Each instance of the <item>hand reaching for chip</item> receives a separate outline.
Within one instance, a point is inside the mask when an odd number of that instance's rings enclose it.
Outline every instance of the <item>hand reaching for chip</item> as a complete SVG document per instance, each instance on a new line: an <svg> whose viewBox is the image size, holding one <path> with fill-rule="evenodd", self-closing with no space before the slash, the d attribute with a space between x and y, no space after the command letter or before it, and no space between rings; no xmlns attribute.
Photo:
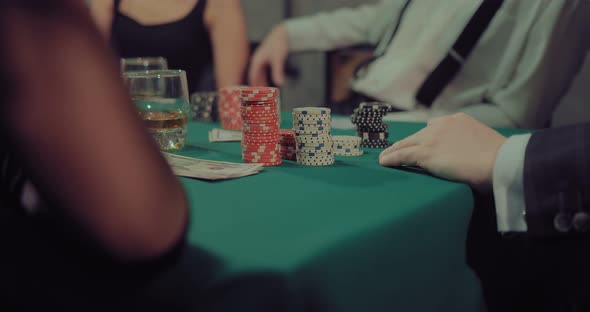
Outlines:
<svg viewBox="0 0 590 312"><path fill-rule="evenodd" d="M270 66L272 81L276 86L282 86L285 82L285 76L284 69L288 54L289 45L287 27L283 24L278 24L264 40L260 46L254 53L252 57L248 75L249 84L253 86L265 86L269 85L269 78L266 71Z"/></svg>
<svg viewBox="0 0 590 312"><path fill-rule="evenodd" d="M382 152L379 157L380 164L384 166L417 165L440 177L467 183L482 191L490 191L492 187L492 179L494 163L500 146L506 141L505 137L466 114L459 113L454 115L436 118L429 121L427 127L412 135L396 143Z"/></svg>

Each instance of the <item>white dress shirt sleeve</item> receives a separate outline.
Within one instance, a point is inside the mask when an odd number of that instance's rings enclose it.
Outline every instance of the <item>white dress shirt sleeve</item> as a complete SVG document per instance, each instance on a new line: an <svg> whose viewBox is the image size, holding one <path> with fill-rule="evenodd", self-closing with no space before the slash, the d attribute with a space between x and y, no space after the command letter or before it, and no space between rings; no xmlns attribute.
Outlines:
<svg viewBox="0 0 590 312"><path fill-rule="evenodd" d="M500 232L527 232L527 225L524 218L525 212L525 203L523 183L523 176L526 148L530 138L531 134L511 136L501 147L498 153L493 170L493 187L495 202L497 221L497 230Z"/></svg>
<svg viewBox="0 0 590 312"><path fill-rule="evenodd" d="M321 13L313 15L289 19L286 23L289 40L289 50L293 52L313 50L324 51L340 48L363 43L370 43L369 34L374 22L378 16L381 7L385 5L382 1L377 4L369 5L364 5L354 8L343 8L327 13Z"/></svg>

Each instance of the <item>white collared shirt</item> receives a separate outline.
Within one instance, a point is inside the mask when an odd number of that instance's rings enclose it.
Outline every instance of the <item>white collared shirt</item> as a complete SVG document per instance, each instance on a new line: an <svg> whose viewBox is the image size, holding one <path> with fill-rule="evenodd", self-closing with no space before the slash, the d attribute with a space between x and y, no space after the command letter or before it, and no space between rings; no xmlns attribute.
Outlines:
<svg viewBox="0 0 590 312"><path fill-rule="evenodd" d="M363 77L352 82L352 89L380 100L390 102L407 112L389 115L385 119L403 121L426 121L433 117L463 111L492 126L538 128L547 124L554 109L579 69L584 58L589 36L586 22L590 16L590 0L506 0L481 38L460 72L435 101L431 109L421 108L414 99L416 92L430 72L436 67L459 36L482 0L413 0L402 21L397 35L382 57L371 64ZM383 0L377 4L345 9L292 19L286 22L291 51L336 49L363 43L378 44L378 39L394 25L405 0Z"/></svg>

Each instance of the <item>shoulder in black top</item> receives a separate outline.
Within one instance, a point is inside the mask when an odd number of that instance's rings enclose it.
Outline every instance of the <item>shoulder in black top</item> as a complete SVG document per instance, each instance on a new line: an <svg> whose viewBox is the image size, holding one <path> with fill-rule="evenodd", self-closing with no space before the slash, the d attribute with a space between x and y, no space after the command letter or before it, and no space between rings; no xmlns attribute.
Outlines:
<svg viewBox="0 0 590 312"><path fill-rule="evenodd" d="M116 0L111 38L113 46L122 58L137 57L152 57L161 56L167 58L170 69L181 69L187 72L190 92L198 91L197 87L204 72L212 67L212 46L208 30L204 22L204 14L207 2L206 0L199 0L191 12L185 17L177 21L163 24L144 26L133 19L119 12L120 1Z"/></svg>

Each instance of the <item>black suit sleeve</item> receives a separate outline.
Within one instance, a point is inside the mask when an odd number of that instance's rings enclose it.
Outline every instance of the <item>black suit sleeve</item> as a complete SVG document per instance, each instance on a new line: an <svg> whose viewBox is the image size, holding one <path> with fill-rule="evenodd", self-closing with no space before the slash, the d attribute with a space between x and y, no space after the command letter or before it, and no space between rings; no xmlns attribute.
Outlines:
<svg viewBox="0 0 590 312"><path fill-rule="evenodd" d="M527 146L525 160L523 181L524 185L526 208L526 219L529 235L538 237L590 235L590 123L554 129L543 130L533 134Z"/></svg>

